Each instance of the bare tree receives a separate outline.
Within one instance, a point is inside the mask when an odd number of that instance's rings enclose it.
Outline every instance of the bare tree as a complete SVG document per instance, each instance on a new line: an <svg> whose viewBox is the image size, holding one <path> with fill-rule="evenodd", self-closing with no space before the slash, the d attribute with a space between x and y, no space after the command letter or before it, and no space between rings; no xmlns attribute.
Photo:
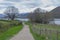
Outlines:
<svg viewBox="0 0 60 40"><path fill-rule="evenodd" d="M37 22L41 23L42 21L41 17L43 16L40 15L41 11L40 13L40 8L38 8L32 12L28 15L31 22Z"/></svg>
<svg viewBox="0 0 60 40"><path fill-rule="evenodd" d="M8 6L4 13L6 14L9 19L14 20L17 16L18 12L19 14L18 8L17 8L13 6L9 6L9 8Z"/></svg>
<svg viewBox="0 0 60 40"><path fill-rule="evenodd" d="M32 22L41 23L46 23L44 24L49 23L50 17L51 19L51 14L48 13L50 12L43 11L39 8L38 7L35 11L34 9L34 12L30 13L29 18Z"/></svg>

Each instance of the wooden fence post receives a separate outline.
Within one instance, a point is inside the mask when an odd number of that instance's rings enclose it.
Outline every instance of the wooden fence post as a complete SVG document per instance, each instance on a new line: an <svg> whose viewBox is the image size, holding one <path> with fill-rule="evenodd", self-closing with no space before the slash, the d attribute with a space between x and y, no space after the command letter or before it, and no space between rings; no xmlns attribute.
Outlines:
<svg viewBox="0 0 60 40"><path fill-rule="evenodd" d="M57 31L56 30L57 34L57 40L59 40L58 36L59 32Z"/></svg>
<svg viewBox="0 0 60 40"><path fill-rule="evenodd" d="M47 34L47 29L45 29L46 40L48 40L48 35L47 37L48 32Z"/></svg>
<svg viewBox="0 0 60 40"><path fill-rule="evenodd" d="M40 36L41 34L41 27L40 29Z"/></svg>

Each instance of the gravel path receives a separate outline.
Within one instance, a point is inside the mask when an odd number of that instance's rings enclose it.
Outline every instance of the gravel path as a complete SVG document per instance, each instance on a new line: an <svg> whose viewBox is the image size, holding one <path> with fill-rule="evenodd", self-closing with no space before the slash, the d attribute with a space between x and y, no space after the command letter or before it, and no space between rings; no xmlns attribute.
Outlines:
<svg viewBox="0 0 60 40"><path fill-rule="evenodd" d="M24 27L19 33L10 39L11 40L34 40L34 39L31 33L30 34L29 26L24 24L23 22Z"/></svg>

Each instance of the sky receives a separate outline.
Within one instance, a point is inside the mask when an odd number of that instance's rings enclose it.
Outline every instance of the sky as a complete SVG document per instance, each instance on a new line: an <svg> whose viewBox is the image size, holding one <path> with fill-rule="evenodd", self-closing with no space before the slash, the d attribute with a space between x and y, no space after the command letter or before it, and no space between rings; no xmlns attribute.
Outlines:
<svg viewBox="0 0 60 40"><path fill-rule="evenodd" d="M0 0L0 13L3 13L6 9L8 6L14 6L18 8L20 13L30 12L34 10L39 7L39 8L43 8L42 9L50 11L51 10L58 6L60 6L60 0Z"/></svg>

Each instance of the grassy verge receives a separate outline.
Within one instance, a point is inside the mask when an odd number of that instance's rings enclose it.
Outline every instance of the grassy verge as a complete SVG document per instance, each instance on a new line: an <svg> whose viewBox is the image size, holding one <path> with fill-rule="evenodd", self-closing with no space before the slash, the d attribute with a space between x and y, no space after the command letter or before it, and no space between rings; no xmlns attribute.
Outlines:
<svg viewBox="0 0 60 40"><path fill-rule="evenodd" d="M31 27L32 27L30 24L30 31L32 34L35 40L45 40L45 37L43 36L41 36L33 32Z"/></svg>
<svg viewBox="0 0 60 40"><path fill-rule="evenodd" d="M11 28L19 25L23 25L22 24L20 21L10 20L12 21L8 20L0 20L0 34L4 33L5 32Z"/></svg>
<svg viewBox="0 0 60 40"><path fill-rule="evenodd" d="M1 34L0 35L0 40L8 40L14 35L17 33L22 29L22 25L18 25L20 26L15 26L9 29L5 32Z"/></svg>
<svg viewBox="0 0 60 40"><path fill-rule="evenodd" d="M34 25L37 26L35 27L39 29L40 28L44 28L52 30L60 30L60 25L56 25L44 24L38 24Z"/></svg>
<svg viewBox="0 0 60 40"><path fill-rule="evenodd" d="M40 28L44 29L45 28L51 30L56 30L60 31L60 26L59 25L55 25L43 24L37 24L36 26L35 24L35 29L36 27L39 31ZM30 30L32 34L35 39L36 40L46 40L47 34L44 35L42 32L42 35L38 34L36 29L33 33L32 26L32 25L28 23L30 27ZM57 39L57 34L54 32L53 32L50 34L49 35L50 38L48 40L57 40L56 37ZM60 40L60 34L58 34L58 40ZM50 36L51 36L52 37L50 37Z"/></svg>

